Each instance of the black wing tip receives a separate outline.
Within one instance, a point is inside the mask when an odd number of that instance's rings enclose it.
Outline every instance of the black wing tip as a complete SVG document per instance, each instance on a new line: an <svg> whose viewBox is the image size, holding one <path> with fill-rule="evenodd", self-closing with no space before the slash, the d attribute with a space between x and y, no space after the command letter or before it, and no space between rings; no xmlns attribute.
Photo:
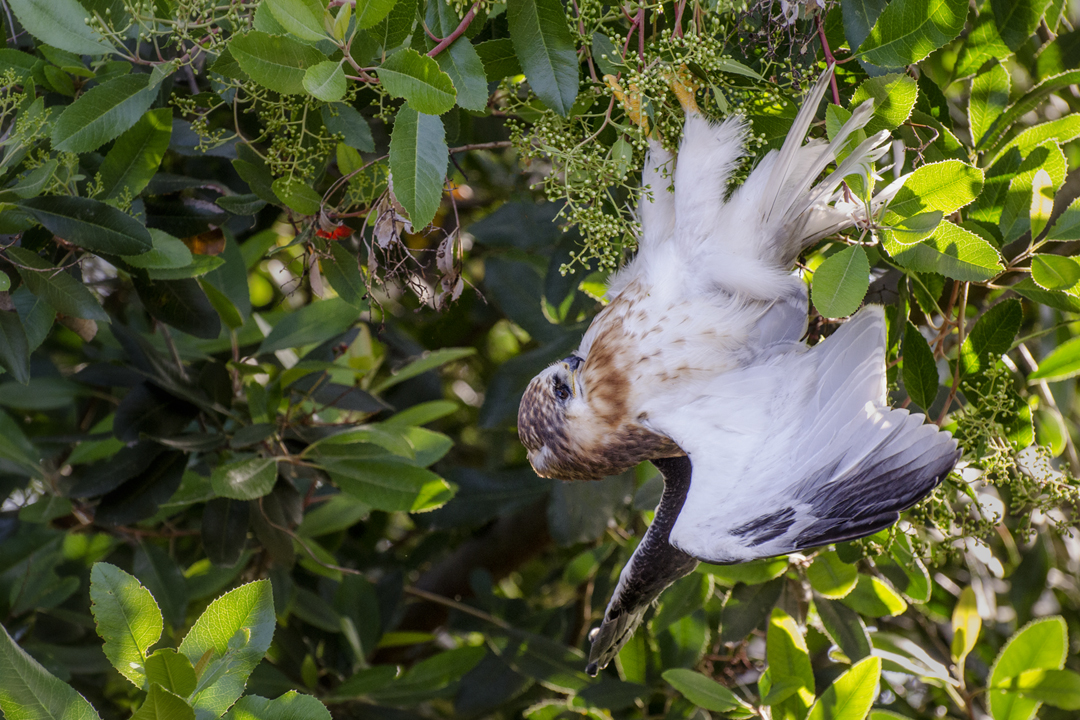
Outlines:
<svg viewBox="0 0 1080 720"><path fill-rule="evenodd" d="M589 663L586 667L586 673L591 677L595 677L598 675L600 668L598 667L598 663L594 661Z"/></svg>

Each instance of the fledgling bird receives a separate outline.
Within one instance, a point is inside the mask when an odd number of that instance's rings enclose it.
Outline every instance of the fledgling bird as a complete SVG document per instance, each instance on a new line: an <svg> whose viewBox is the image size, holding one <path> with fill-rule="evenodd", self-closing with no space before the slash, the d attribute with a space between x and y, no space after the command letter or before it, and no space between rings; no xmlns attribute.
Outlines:
<svg viewBox="0 0 1080 720"><path fill-rule="evenodd" d="M853 225L869 222L903 182L885 188L868 204L844 201L841 181L854 173L870 174L873 162L887 150L887 131L866 139L819 182L814 182L873 114L871 100L858 107L831 142L804 141L831 76L831 67L818 81L801 108L781 149L766 154L742 185L725 198L729 177L744 153L747 123L736 115L715 126L684 101L687 117L677 159L652 140L642 179L652 192L640 202L641 235L637 255L610 281L607 306L594 318L576 353L541 372L528 386L519 408L518 431L538 475L566 480L587 480L620 473L645 460L653 460L666 479L664 492L653 523L621 575L601 627L594 631L588 671L594 675L616 655L662 590L702 561L729 565L869 535L897 521L900 512L924 497L950 472L959 456L955 440L919 415L888 407L886 395L885 322L881 306L865 306L830 337L811 348L803 341L809 313L806 283L790 270L801 252L819 240Z"/></svg>

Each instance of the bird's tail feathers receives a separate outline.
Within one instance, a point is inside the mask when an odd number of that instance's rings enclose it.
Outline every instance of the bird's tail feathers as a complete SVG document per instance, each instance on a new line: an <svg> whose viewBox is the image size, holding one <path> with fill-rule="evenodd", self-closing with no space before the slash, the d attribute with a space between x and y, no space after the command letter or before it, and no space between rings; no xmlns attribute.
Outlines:
<svg viewBox="0 0 1080 720"><path fill-rule="evenodd" d="M714 125L701 115L694 113L687 116L674 175L675 187L674 205L680 236L688 238L701 238L709 235L714 228L717 208L723 204L729 178L744 154L747 131L746 121L739 115L732 115L718 125Z"/></svg>

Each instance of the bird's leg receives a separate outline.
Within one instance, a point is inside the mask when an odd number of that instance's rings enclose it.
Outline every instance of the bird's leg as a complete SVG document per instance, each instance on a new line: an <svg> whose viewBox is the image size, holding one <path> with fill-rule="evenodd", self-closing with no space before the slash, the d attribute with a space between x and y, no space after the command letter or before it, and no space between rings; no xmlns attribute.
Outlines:
<svg viewBox="0 0 1080 720"><path fill-rule="evenodd" d="M613 75L604 75L604 80L612 90L615 97L624 108L631 121L642 128L646 136L650 134L648 115L641 111L641 93L635 84L629 84L629 93L624 92L617 78Z"/></svg>
<svg viewBox="0 0 1080 720"><path fill-rule="evenodd" d="M632 635L652 602L671 584L693 571L699 561L671 545L668 538L683 506L690 484L692 466L688 456L652 460L664 477L664 490L651 525L620 576L619 582L606 610L602 624L590 633L591 647L586 672L594 676L610 662Z"/></svg>
<svg viewBox="0 0 1080 720"><path fill-rule="evenodd" d="M668 84L678 100L683 110L686 115L696 114L700 112L695 100L696 82L684 64L675 70L669 71L667 78Z"/></svg>

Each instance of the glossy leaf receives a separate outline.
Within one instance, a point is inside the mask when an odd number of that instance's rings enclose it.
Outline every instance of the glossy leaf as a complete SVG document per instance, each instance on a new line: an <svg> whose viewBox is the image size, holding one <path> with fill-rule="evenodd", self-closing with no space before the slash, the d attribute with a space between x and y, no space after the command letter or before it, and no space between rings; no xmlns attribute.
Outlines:
<svg viewBox="0 0 1080 720"><path fill-rule="evenodd" d="M268 649L274 632L275 622L272 592L269 580L260 580L242 586L223 595L212 602L203 613L181 643L179 650L196 667L203 661L202 673L198 673L198 684L190 698L198 717L218 717L237 700L243 691L248 677ZM209 663L201 659L210 651Z"/></svg>
<svg viewBox="0 0 1080 720"><path fill-rule="evenodd" d="M19 275L32 293L42 299L58 312L71 316L104 322L108 322L110 318L90 291L69 274L52 267L37 255L23 248L10 247L5 251L22 266L18 268Z"/></svg>
<svg viewBox="0 0 1080 720"><path fill-rule="evenodd" d="M149 686L149 690L147 696L137 712L132 715L131 720L195 720L196 716L194 711L186 701L156 683Z"/></svg>
<svg viewBox="0 0 1080 720"><path fill-rule="evenodd" d="M732 691L708 677L690 669L677 668L663 671L662 678L687 698L690 702L702 708L716 712L728 712L744 705Z"/></svg>
<svg viewBox="0 0 1080 720"><path fill-rule="evenodd" d="M836 599L846 596L854 587L858 579L858 573L856 567L840 560L835 551L823 551L816 556L813 562L807 569L807 576L813 589L825 598Z"/></svg>
<svg viewBox="0 0 1080 720"><path fill-rule="evenodd" d="M1047 234L1046 239L1057 242L1062 242L1080 239L1080 197L1071 203L1057 219Z"/></svg>
<svg viewBox="0 0 1080 720"><path fill-rule="evenodd" d="M511 39L518 59L531 88L545 105L564 117L568 115L578 93L578 63L574 42L567 24L567 17L560 0L522 0L508 4L507 13Z"/></svg>
<svg viewBox="0 0 1080 720"><path fill-rule="evenodd" d="M327 36L323 21L325 5L317 0L267 0L266 4L274 18L290 33L304 40L313 41L325 40Z"/></svg>
<svg viewBox="0 0 1080 720"><path fill-rule="evenodd" d="M0 709L8 720L101 720L99 716L90 703L70 686L52 675L15 642L4 627L0 626Z"/></svg>
<svg viewBox="0 0 1080 720"><path fill-rule="evenodd" d="M355 16L356 25L360 28L365 29L372 28L386 18L396 6L397 0L363 0L356 3ZM387 49L401 43L400 39L397 43L387 43ZM413 12L410 7L409 12L410 18ZM402 3L402 6L407 6L407 3Z"/></svg>
<svg viewBox="0 0 1080 720"><path fill-rule="evenodd" d="M1031 263L1031 271L1032 279L1040 286L1048 290L1060 290L1067 291L1075 287L1080 280L1080 262L1073 258L1046 254L1040 254L1033 257Z"/></svg>
<svg viewBox="0 0 1080 720"><path fill-rule="evenodd" d="M304 74L303 83L305 90L314 97L325 102L337 102L344 97L347 87L345 75L341 63L332 61L323 61L307 69Z"/></svg>
<svg viewBox="0 0 1080 720"><path fill-rule="evenodd" d="M69 152L88 152L96 149L135 125L149 108L156 96L156 89L150 86L150 74L134 73L110 80L89 90L64 109L52 126L51 138L54 149Z"/></svg>
<svg viewBox="0 0 1080 720"><path fill-rule="evenodd" d="M1062 668L1068 651L1068 643L1066 623L1059 615L1032 621L1022 628L1008 640L999 653L990 669L988 703L991 715L996 720L1011 720L1031 717L1041 704L1038 700L1022 696L1017 693L999 689L1008 680L1030 670L1058 670Z"/></svg>
<svg viewBox="0 0 1080 720"><path fill-rule="evenodd" d="M443 72L435 60L410 48L406 48L389 57L378 69L380 82L392 96L404 98L410 106L420 113L431 115L439 115L448 111L454 106L456 99L456 91L450 76Z"/></svg>
<svg viewBox="0 0 1080 720"><path fill-rule="evenodd" d="M818 597L813 601L824 627L829 636L849 659L856 661L869 656L871 652L870 636L861 617L841 602Z"/></svg>
<svg viewBox="0 0 1080 720"><path fill-rule="evenodd" d="M105 639L104 652L116 669L137 687L143 687L145 680L145 660L148 649L158 641L163 629L162 616L154 598L133 576L108 563L96 563L91 570L90 596L93 603L91 607L97 626L98 634Z"/></svg>
<svg viewBox="0 0 1080 720"><path fill-rule="evenodd" d="M1080 674L1066 669L1030 669L1003 683L1000 689L1018 693L1029 699L1048 704L1066 710L1080 710Z"/></svg>
<svg viewBox="0 0 1080 720"><path fill-rule="evenodd" d="M277 465L276 458L272 457L256 457L220 465L214 468L211 474L211 483L216 494L223 497L241 500L254 500L267 494L272 490L277 478Z"/></svg>
<svg viewBox="0 0 1080 720"><path fill-rule="evenodd" d="M375 148L370 128L366 120L352 107L343 103L334 103L322 108L321 112L323 121L329 131L342 137L346 145L362 152L373 152Z"/></svg>
<svg viewBox="0 0 1080 720"><path fill-rule="evenodd" d="M855 588L842 601L857 612L868 617L886 617L899 615L907 609L907 604L900 595L883 581L875 576L860 574Z"/></svg>
<svg viewBox="0 0 1080 720"><path fill-rule="evenodd" d="M936 398L939 385L939 376L933 352L926 340L912 324L908 323L902 343L901 352L903 359L903 374L904 386L910 398L921 408L928 410Z"/></svg>
<svg viewBox="0 0 1080 720"><path fill-rule="evenodd" d="M29 362L30 350L26 333L17 313L13 311L0 310L0 366L18 382L26 385L30 379L30 367Z"/></svg>
<svg viewBox="0 0 1080 720"><path fill-rule="evenodd" d="M439 117L419 112L406 103L398 112L391 137L390 150L390 164L395 195L407 212L414 228L418 229L424 227L432 221L439 207L443 192L443 184L449 159L442 122Z"/></svg>
<svg viewBox="0 0 1080 720"><path fill-rule="evenodd" d="M92 251L120 255L138 255L151 249L153 245L149 232L145 226L133 217L99 201L88 198L69 196L46 196L27 200L23 204L40 224L51 232L73 244Z"/></svg>
<svg viewBox="0 0 1080 720"><path fill-rule="evenodd" d="M953 659L963 667L964 658L975 648L982 625L978 610L975 594L971 586L967 586L961 593L953 610L952 619L953 638L951 645L951 652Z"/></svg>
<svg viewBox="0 0 1080 720"><path fill-rule="evenodd" d="M807 706L812 702L814 695L814 682L812 669L804 638L793 618L779 608L772 609L766 642L766 655L770 680L775 684L782 679L791 679L798 689L788 702L800 702Z"/></svg>
<svg viewBox="0 0 1080 720"><path fill-rule="evenodd" d="M484 112L488 99L487 80L484 65L471 42L464 37L457 40L436 57L439 67L451 79L456 90L456 101L460 107L477 112Z"/></svg>
<svg viewBox="0 0 1080 720"><path fill-rule="evenodd" d="M1009 350L1023 320L1023 311L1019 302L1014 299L1001 302L987 310L978 320L965 339L960 355L961 369L966 374L984 371L1002 355Z"/></svg>
<svg viewBox="0 0 1080 720"><path fill-rule="evenodd" d="M1056 381L1070 378L1080 374L1080 338L1074 338L1056 347L1046 358L1039 363L1039 368L1028 376L1032 380L1045 380Z"/></svg>
<svg viewBox="0 0 1080 720"><path fill-rule="evenodd" d="M838 677L822 694L810 709L807 720L863 720L867 715L877 695L881 672L881 658L869 657L858 662Z"/></svg>
<svg viewBox="0 0 1080 720"><path fill-rule="evenodd" d="M990 70L975 77L972 83L968 112L969 124L976 147L981 147L981 141L995 121L1008 105L1011 84L1008 72L1002 64L996 64Z"/></svg>
<svg viewBox="0 0 1080 720"><path fill-rule="evenodd" d="M305 92L304 80L307 69L329 60L326 56L316 48L285 36L272 35L256 30L241 35L236 35L229 41L228 49L243 71L259 84L282 94L300 94Z"/></svg>
<svg viewBox="0 0 1080 720"><path fill-rule="evenodd" d="M161 108L146 112L134 126L119 137L106 156L100 168L102 188L100 198L107 200L116 198L126 192L129 197L137 197L154 176L168 147L172 129L172 112L170 108Z"/></svg>
<svg viewBox="0 0 1080 720"><path fill-rule="evenodd" d="M450 489L445 480L428 470L403 463L387 460L328 458L318 459L319 465L329 473L332 480L342 489L375 509L390 511L421 512L431 509L446 502L450 497Z"/></svg>
<svg viewBox="0 0 1080 720"><path fill-rule="evenodd" d="M257 354L269 353L288 348L292 348L321 343L344 332L357 321L357 310L342 299L334 299L305 306L281 318L257 350Z"/></svg>
<svg viewBox="0 0 1080 720"><path fill-rule="evenodd" d="M868 136L883 130L893 130L907 120L915 106L918 93L916 82L905 74L895 73L867 79L858 87L849 102L848 108L853 110L868 99L874 100L874 115L863 129Z"/></svg>
<svg viewBox="0 0 1080 720"><path fill-rule="evenodd" d="M812 292L814 306L823 317L844 317L851 314L857 310L865 295L869 282L869 263L862 246L850 246L828 257L814 273Z"/></svg>
<svg viewBox="0 0 1080 720"><path fill-rule="evenodd" d="M964 27L968 6L963 0L893 0L881 13L866 39L858 48L858 54L868 62L884 67L894 68L903 67L921 60L956 37Z"/></svg>
<svg viewBox="0 0 1080 720"><path fill-rule="evenodd" d="M290 691L272 700L254 695L247 695L239 700L224 717L224 720L330 720L331 716L329 711L319 700L312 696Z"/></svg>
<svg viewBox="0 0 1080 720"><path fill-rule="evenodd" d="M28 32L48 45L79 55L88 55L97 56L114 52L113 48L103 37L88 26L85 21L87 13L77 0L10 0L9 4L19 22Z"/></svg>
<svg viewBox="0 0 1080 720"><path fill-rule="evenodd" d="M475 350L471 348L443 348L436 351L426 353L421 357L413 361L373 388L374 393L381 393L395 385L446 364L475 354Z"/></svg>
<svg viewBox="0 0 1080 720"><path fill-rule="evenodd" d="M984 281L994 277L1005 269L1000 254L989 242L977 235L948 221L943 221L930 238L913 245L906 246L886 240L885 247L891 256L906 268L922 273L936 273L956 280L978 282Z"/></svg>
<svg viewBox="0 0 1080 720"><path fill-rule="evenodd" d="M1053 213L1056 187L1048 172L1044 169L1039 169L1032 180L1032 195L1029 215L1031 232L1033 238L1039 237Z"/></svg>
<svg viewBox="0 0 1080 720"><path fill-rule="evenodd" d="M1036 30L1051 0L988 0L993 10L998 30L1002 38L1012 50L1019 50L1028 40Z"/></svg>

